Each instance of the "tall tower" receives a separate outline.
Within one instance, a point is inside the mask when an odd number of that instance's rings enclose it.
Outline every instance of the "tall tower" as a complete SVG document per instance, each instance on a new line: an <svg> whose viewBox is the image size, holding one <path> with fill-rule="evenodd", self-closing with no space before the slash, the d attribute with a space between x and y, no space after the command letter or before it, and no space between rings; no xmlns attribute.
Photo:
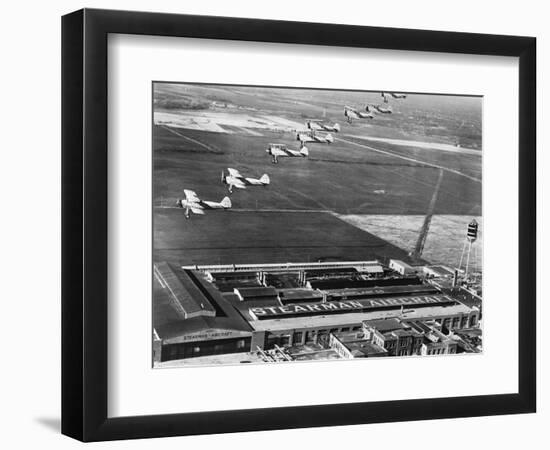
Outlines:
<svg viewBox="0 0 550 450"><path fill-rule="evenodd" d="M468 277L469 266L472 247L473 243L477 240L478 234L478 223L474 218L468 225L467 229L466 240L465 240L458 268L459 270L462 268L462 264L465 251L466 253L466 259L464 275L465 281Z"/></svg>

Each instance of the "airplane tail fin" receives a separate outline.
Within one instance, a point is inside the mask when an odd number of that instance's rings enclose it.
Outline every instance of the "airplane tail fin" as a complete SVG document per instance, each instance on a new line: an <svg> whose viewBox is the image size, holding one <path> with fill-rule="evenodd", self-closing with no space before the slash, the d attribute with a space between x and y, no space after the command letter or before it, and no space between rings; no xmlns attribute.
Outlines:
<svg viewBox="0 0 550 450"><path fill-rule="evenodd" d="M259 181L265 185L271 184L270 183L270 179L268 175L266 174L265 174L260 177Z"/></svg>
<svg viewBox="0 0 550 450"><path fill-rule="evenodd" d="M339 132L340 130L340 125L337 123L335 123L334 126L335 132Z"/></svg>
<svg viewBox="0 0 550 450"><path fill-rule="evenodd" d="M220 204L224 209L228 209L232 207L232 204L230 198L226 196L227 197L224 197Z"/></svg>
<svg viewBox="0 0 550 450"><path fill-rule="evenodd" d="M326 136L326 140L330 143L332 143L334 140L333 136L331 134L327 134Z"/></svg>
<svg viewBox="0 0 550 450"><path fill-rule="evenodd" d="M306 146L304 146L300 148L300 152L302 155L306 157L309 156L309 152Z"/></svg>

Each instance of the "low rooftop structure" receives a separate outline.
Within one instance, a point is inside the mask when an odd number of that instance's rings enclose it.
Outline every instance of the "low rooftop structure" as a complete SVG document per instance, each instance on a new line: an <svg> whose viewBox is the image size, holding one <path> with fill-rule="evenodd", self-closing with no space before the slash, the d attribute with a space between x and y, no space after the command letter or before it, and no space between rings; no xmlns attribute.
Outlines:
<svg viewBox="0 0 550 450"><path fill-rule="evenodd" d="M327 289L323 291L327 296L327 298L349 299L375 297L386 297L407 295L432 294L439 292L439 289L429 284L422 284L418 285L386 286L362 288Z"/></svg>
<svg viewBox="0 0 550 450"><path fill-rule="evenodd" d="M269 298L278 297L278 293L276 289L272 287L266 287L263 286L259 287L253 287L235 288L234 293L239 297L241 301L244 301L252 299Z"/></svg>
<svg viewBox="0 0 550 450"><path fill-rule="evenodd" d="M236 280L224 281L216 281L215 284L219 291L224 293L229 292L234 292L234 288L245 288L260 287L263 285L259 281L255 279L245 280L240 280L234 279Z"/></svg>
<svg viewBox="0 0 550 450"><path fill-rule="evenodd" d="M391 286L414 285L422 284L422 281L416 275L411 277L396 277L386 278L364 279L357 279L345 278L331 279L309 280L308 284L310 288L323 290L353 288L365 288Z"/></svg>
<svg viewBox="0 0 550 450"><path fill-rule="evenodd" d="M246 279L254 279L258 277L258 273L254 271L231 271L229 272L208 272L209 279L215 282L221 281L225 281L237 279L243 280Z"/></svg>
<svg viewBox="0 0 550 450"><path fill-rule="evenodd" d="M403 261L395 259L390 259L389 266L391 269L401 274L402 275L408 275L416 273L418 270L418 268L413 267Z"/></svg>
<svg viewBox="0 0 550 450"><path fill-rule="evenodd" d="M388 354L387 350L380 346L365 339L362 333L350 332L342 332L340 333L332 333L329 338L329 347L338 353L342 358L355 358L376 357L387 356Z"/></svg>
<svg viewBox="0 0 550 450"><path fill-rule="evenodd" d="M358 273L357 269L353 267L337 267L335 268L329 268L309 269L305 271L305 275L306 279L315 278L333 277L337 277L356 274Z"/></svg>
<svg viewBox="0 0 550 450"><path fill-rule="evenodd" d="M318 290L314 290L305 288L295 288L293 289L281 289L278 291L280 300L282 304L302 303L307 302L322 302L324 297L322 292Z"/></svg>
<svg viewBox="0 0 550 450"><path fill-rule="evenodd" d="M194 317L203 316L214 317L216 314L215 309L196 283L194 279L187 271L175 269L165 262L162 262L154 265L155 274L161 285L166 288L171 295L172 304L175 310L180 314L182 319L189 319Z"/></svg>
<svg viewBox="0 0 550 450"><path fill-rule="evenodd" d="M439 265L435 265L431 266L423 266L423 272L427 275L436 278L450 278L454 276L453 270L445 266Z"/></svg>

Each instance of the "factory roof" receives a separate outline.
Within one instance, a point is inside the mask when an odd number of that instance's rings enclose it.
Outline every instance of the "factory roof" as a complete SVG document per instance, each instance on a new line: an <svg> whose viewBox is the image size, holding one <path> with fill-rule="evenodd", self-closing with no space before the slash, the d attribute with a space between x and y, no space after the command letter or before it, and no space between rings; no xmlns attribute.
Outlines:
<svg viewBox="0 0 550 450"><path fill-rule="evenodd" d="M313 300L322 298L323 294L321 291L304 288L295 288L291 289L283 289L279 290L279 294L281 301L285 302L300 301L306 301L309 299Z"/></svg>
<svg viewBox="0 0 550 450"><path fill-rule="evenodd" d="M342 314L295 317L279 317L272 319L256 320L248 322L257 331L269 330L274 331L278 330L297 329L326 328L336 327L360 325L365 321L393 318L398 318L402 320L416 320L431 319L461 314L468 314L473 310L462 304L457 305L424 307L416 309L408 309L404 310L396 309L367 312L353 312Z"/></svg>
<svg viewBox="0 0 550 450"><path fill-rule="evenodd" d="M219 291L224 292L233 292L235 288L241 288L260 287L262 286L258 280L240 280L235 279L231 280L224 281L216 280L214 282Z"/></svg>
<svg viewBox="0 0 550 450"><path fill-rule="evenodd" d="M246 300L250 298L273 297L277 297L277 290L272 287L267 287L261 286L259 287L237 287L233 290L242 300Z"/></svg>
<svg viewBox="0 0 550 450"><path fill-rule="evenodd" d="M215 280L226 279L231 279L250 278L257 277L258 273L254 271L232 271L228 272L210 272L210 276Z"/></svg>
<svg viewBox="0 0 550 450"><path fill-rule="evenodd" d="M180 313L183 318L189 318L198 315L215 315L215 309L201 290L193 278L187 271L175 268L164 262L155 264L155 274L161 285L169 291L174 309Z"/></svg>
<svg viewBox="0 0 550 450"><path fill-rule="evenodd" d="M167 343L171 343L197 340L212 339L227 338L235 336L250 336L252 328L249 324L221 293L210 283L206 281L203 273L192 270L183 270L167 263L156 263L155 270L153 304L153 326L160 339ZM182 272L185 285L192 283L199 292L194 292L200 300L208 299L212 312L207 315L199 314L186 317L179 301L175 302L174 297L170 289L171 285L167 283L166 279L173 281L169 276L170 272L179 279ZM162 273L168 276L166 278L158 276Z"/></svg>
<svg viewBox="0 0 550 450"><path fill-rule="evenodd" d="M331 289L323 290L327 295L335 297L351 296L372 297L378 297L386 295L405 294L434 293L440 291L435 287L428 284L422 284L418 285L387 286L371 287L359 287L353 288Z"/></svg>
<svg viewBox="0 0 550 450"><path fill-rule="evenodd" d="M416 329L420 332L427 333L432 332L432 329L420 321L411 321L406 323Z"/></svg>
<svg viewBox="0 0 550 450"><path fill-rule="evenodd" d="M354 357L364 357L385 356L388 354L387 350L380 346L376 344L364 341L357 341L355 342L349 342L344 344Z"/></svg>
<svg viewBox="0 0 550 450"><path fill-rule="evenodd" d="M402 267L409 269L413 269L413 267L407 263L401 260L395 259L390 259L390 264L393 263L401 266Z"/></svg>
<svg viewBox="0 0 550 450"><path fill-rule="evenodd" d="M390 334L397 336L404 336L417 335L421 337L422 333L412 328L407 329L403 328L405 329L399 329L388 332Z"/></svg>
<svg viewBox="0 0 550 450"><path fill-rule="evenodd" d="M392 331L399 329L404 329L408 327L396 318L390 318L388 319L383 319L367 320L363 322L364 326L367 326L375 329L383 333L385 332Z"/></svg>
<svg viewBox="0 0 550 450"><path fill-rule="evenodd" d="M223 295L226 300L235 308L239 311L240 315L245 315L243 316L248 317L248 312L250 308L263 307L275 307L282 306L282 304L277 296L261 297L247 297L246 299L242 299L240 296L235 293L224 293Z"/></svg>
<svg viewBox="0 0 550 450"><path fill-rule="evenodd" d="M357 269L353 267L339 267L335 268L328 268L310 269L306 270L306 278L313 277L322 276L326 276L342 274L358 273Z"/></svg>
<svg viewBox="0 0 550 450"><path fill-rule="evenodd" d="M431 266L427 266L423 268L425 272L434 274L435 276L442 277L447 277L452 276L454 275L453 271L449 268L444 266L438 265L435 265Z"/></svg>
<svg viewBox="0 0 550 450"><path fill-rule="evenodd" d="M312 288L320 289L324 290L331 289L358 288L378 287L389 286L415 285L422 284L421 280L417 277L393 277L391 278L370 279L362 280L357 280L348 278L317 280L310 280L309 283Z"/></svg>

